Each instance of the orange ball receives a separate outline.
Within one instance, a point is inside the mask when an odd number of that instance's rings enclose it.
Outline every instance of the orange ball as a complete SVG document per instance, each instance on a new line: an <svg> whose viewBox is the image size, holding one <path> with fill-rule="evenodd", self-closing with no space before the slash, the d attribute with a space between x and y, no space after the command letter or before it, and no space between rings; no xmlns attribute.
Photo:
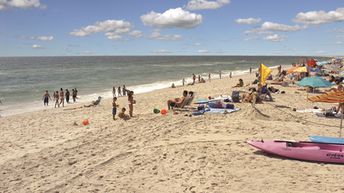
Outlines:
<svg viewBox="0 0 344 193"><path fill-rule="evenodd" d="M167 110L165 109L163 109L159 112L163 115L166 115L167 114Z"/></svg>
<svg viewBox="0 0 344 193"><path fill-rule="evenodd" d="M84 121L82 122L84 126L89 125L89 120L88 119L84 119L86 120L82 120Z"/></svg>

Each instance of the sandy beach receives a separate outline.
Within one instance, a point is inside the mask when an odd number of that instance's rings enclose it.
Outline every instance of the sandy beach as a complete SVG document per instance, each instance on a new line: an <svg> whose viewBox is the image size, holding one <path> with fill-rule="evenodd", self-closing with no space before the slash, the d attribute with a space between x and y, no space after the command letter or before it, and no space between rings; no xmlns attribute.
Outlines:
<svg viewBox="0 0 344 193"><path fill-rule="evenodd" d="M215 97L223 94L230 95L239 78L243 78L246 85L255 79L254 73L231 78L227 77L192 86L164 89L134 96L137 103L134 107L134 118L127 121L120 120L112 121L111 108L111 100L102 101L101 106L68 110L72 107L40 111L0 118L1 132L0 145L0 192L272 192L344 192L343 177L343 165L316 163L292 160L273 156L258 151L245 142L249 139L281 139L308 140L308 135L338 136L340 119L319 118L312 113L300 113L291 109L309 109L315 107L330 107L330 104L311 103L306 100L307 92L298 90L296 86L285 87L275 86L286 94L273 94L274 101L256 105L256 110L249 103L235 103L242 110L229 114L211 114L190 117L188 111L174 115L171 111L165 116L153 113L153 108L164 109L168 99L180 96L184 89L194 91L197 98ZM118 101L119 107L127 107L127 97L121 97ZM91 125L83 126L81 121L88 117ZM246 87L235 90L248 90ZM73 107L82 106L78 104Z"/></svg>

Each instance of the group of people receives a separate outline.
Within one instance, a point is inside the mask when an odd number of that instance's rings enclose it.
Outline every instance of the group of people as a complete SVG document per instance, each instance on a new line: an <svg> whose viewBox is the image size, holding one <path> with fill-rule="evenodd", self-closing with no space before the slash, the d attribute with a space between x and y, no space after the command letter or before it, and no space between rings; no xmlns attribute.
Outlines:
<svg viewBox="0 0 344 193"><path fill-rule="evenodd" d="M176 107L179 108L183 107L184 104L185 106L188 98L190 99L193 99L194 95L194 93L195 92L191 91L184 90L181 97L179 98L169 99L167 102L168 110L172 109Z"/></svg>
<svg viewBox="0 0 344 193"><path fill-rule="evenodd" d="M127 90L125 85L123 85L122 88L119 86L118 85L117 90L115 86L113 86L113 91L112 89L113 97L119 96L118 97L122 96L126 96L128 91L129 90ZM116 89L117 91L117 96L116 93Z"/></svg>
<svg viewBox="0 0 344 193"><path fill-rule="evenodd" d="M136 102L133 97L135 91L125 90L126 96L127 94L128 99L129 115L125 114L126 110L126 108L124 107L122 107L120 112L118 113L118 117L124 120L127 120L133 117L134 105ZM117 98L115 95L113 98L112 106L112 110L113 120L116 120L117 108L118 110L119 106L117 103Z"/></svg>
<svg viewBox="0 0 344 193"><path fill-rule="evenodd" d="M77 98L78 92L78 91L76 88L72 89L71 93L67 88L64 92L63 88L60 88L60 91L55 91L53 94L53 98L55 102L55 108L60 106L64 107L64 101L66 100L67 103L70 103L70 97L72 97L74 103L75 103ZM49 90L46 90L42 98L45 107L49 105L49 101L52 100L52 99L48 91Z"/></svg>

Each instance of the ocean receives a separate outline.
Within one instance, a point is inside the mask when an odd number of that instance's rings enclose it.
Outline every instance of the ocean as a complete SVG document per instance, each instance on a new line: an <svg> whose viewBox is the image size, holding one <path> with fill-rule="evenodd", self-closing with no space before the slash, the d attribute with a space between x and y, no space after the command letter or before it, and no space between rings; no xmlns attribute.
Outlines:
<svg viewBox="0 0 344 193"><path fill-rule="evenodd" d="M299 62L302 57L298 56L86 56L64 57L0 57L0 100L3 102L0 105L0 116L6 116L26 112L34 111L46 108L53 108L52 100L49 107L43 107L42 97L46 89L52 95L54 91L61 89L59 88L68 89L77 88L80 97L79 102L83 102L95 100L99 96L106 98L112 98L112 87L126 85L129 90L133 90L136 94L139 93L149 92L154 90L169 87L173 83L180 86L184 77L189 83L193 73L207 77L210 72L213 78L218 78L220 70L225 77L231 72L235 75L246 73L251 66L255 70L261 62L268 66L288 65L292 63Z"/></svg>

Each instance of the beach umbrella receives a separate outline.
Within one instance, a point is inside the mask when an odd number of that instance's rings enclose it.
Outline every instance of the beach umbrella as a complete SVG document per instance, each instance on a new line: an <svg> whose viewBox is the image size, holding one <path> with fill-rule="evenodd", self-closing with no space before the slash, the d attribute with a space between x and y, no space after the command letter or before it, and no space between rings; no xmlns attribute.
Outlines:
<svg viewBox="0 0 344 193"><path fill-rule="evenodd" d="M307 68L305 67L293 67L289 69L288 69L287 73L289 74L294 73L298 73L307 72Z"/></svg>
<svg viewBox="0 0 344 193"><path fill-rule="evenodd" d="M334 92L329 92L321 95L315 96L308 98L309 101L314 102L334 103L344 103L344 91L338 91ZM341 137L342 130L343 118L343 111L341 117L340 128L339 137Z"/></svg>
<svg viewBox="0 0 344 193"><path fill-rule="evenodd" d="M302 79L302 80L297 83L299 86L308 87L318 88L321 87L331 87L332 85L332 83L318 76L313 76L311 77L306 77Z"/></svg>

